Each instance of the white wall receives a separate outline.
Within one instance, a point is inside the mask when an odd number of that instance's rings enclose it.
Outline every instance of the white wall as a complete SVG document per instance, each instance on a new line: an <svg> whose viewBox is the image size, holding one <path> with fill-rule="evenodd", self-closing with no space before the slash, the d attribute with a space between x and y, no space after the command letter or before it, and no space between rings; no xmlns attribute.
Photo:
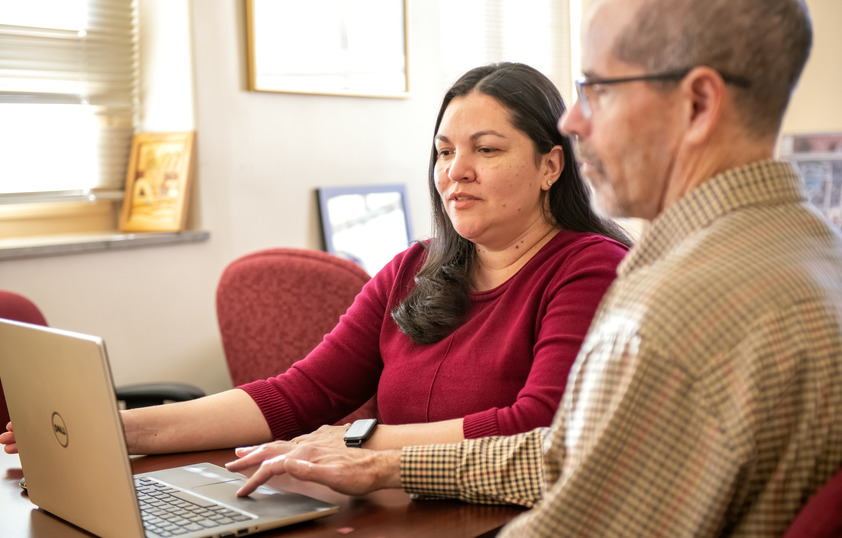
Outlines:
<svg viewBox="0 0 842 538"><path fill-rule="evenodd" d="M408 185L414 233L423 237L429 228L425 174L434 118L444 88L438 80L437 1L410 0L410 72L413 97L401 100L254 93L245 91L245 40L241 0L143 0L142 21L152 20L172 46L146 45L142 51L152 64L144 79L144 101L155 105L142 120L144 130L180 130L194 125L198 132L198 191L194 206L200 226L213 234L206 243L0 262L0 287L27 294L44 310L50 325L105 336L111 355L117 384L162 380L190 381L211 392L230 387L216 325L214 297L216 283L227 262L248 251L277 246L320 248L314 188L324 185L403 182ZM816 23L816 50L796 95L784 129L803 131L842 130L842 103L837 98L840 70L836 55L842 44L837 28L842 20L839 0L808 0ZM192 37L194 64L192 70L183 64L189 53L188 35Z"/></svg>
<svg viewBox="0 0 842 538"><path fill-rule="evenodd" d="M139 0L139 22L141 30L140 51L142 69L141 78L141 114L138 132L157 132L195 130L195 95L190 0Z"/></svg>
<svg viewBox="0 0 842 538"><path fill-rule="evenodd" d="M842 100L839 93L842 88L842 64L839 53L842 48L842 34L839 30L842 20L842 0L805 0L811 12L814 29L814 41L812 53L798 86L794 94L782 127L782 133L797 133L842 131Z"/></svg>
<svg viewBox="0 0 842 538"><path fill-rule="evenodd" d="M252 92L245 91L245 41L242 2L234 0L204 0L193 4L196 55L199 164L203 221L214 224L215 241L223 243L227 252L237 254L274 244L319 247L319 231L314 188L319 186L400 182L408 184L413 230L425 236L429 226L427 214L426 167L433 125L442 90L437 86L430 86L428 72L435 67L437 51L430 22L438 2L411 2L411 97L407 99L382 99Z"/></svg>

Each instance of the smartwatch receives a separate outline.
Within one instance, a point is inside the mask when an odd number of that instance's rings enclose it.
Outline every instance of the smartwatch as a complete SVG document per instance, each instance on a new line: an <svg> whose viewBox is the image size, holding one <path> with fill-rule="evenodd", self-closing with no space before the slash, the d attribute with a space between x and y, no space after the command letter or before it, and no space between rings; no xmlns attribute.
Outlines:
<svg viewBox="0 0 842 538"><path fill-rule="evenodd" d="M371 437L378 423L375 418L357 420L349 427L344 436L344 441L347 447L352 447L361 448L362 444Z"/></svg>

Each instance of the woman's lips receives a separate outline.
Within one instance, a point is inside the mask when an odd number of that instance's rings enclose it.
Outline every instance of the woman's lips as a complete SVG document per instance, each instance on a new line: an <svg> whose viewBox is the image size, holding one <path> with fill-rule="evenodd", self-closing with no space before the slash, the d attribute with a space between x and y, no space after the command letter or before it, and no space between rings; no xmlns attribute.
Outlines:
<svg viewBox="0 0 842 538"><path fill-rule="evenodd" d="M478 202L477 198L466 194L460 193L456 193L451 195L449 199L449 204L455 209L466 209L474 205Z"/></svg>

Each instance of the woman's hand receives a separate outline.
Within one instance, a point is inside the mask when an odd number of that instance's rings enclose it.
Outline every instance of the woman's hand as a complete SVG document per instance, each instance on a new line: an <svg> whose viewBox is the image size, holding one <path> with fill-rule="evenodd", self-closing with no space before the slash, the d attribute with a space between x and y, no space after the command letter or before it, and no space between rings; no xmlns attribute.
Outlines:
<svg viewBox="0 0 842 538"><path fill-rule="evenodd" d="M18 452L16 442L13 431L12 423L10 422L6 425L7 431L1 434L0 435L0 444L4 445L4 451L9 454L14 454Z"/></svg>
<svg viewBox="0 0 842 538"><path fill-rule="evenodd" d="M374 451L355 448L320 446L313 443L298 444L280 441L253 447L237 448L236 453L239 459L226 465L230 471L238 472L257 467L256 471L238 492L238 496L247 496L274 476L288 474L296 479L323 484L338 492L349 495L362 495L379 489L400 487L400 451Z"/></svg>
<svg viewBox="0 0 842 538"><path fill-rule="evenodd" d="M344 439L344 435L351 424L346 424L342 426L323 425L313 432L296 437L291 440L292 443L303 444L311 443L318 444L322 446L327 446L341 448L345 447Z"/></svg>

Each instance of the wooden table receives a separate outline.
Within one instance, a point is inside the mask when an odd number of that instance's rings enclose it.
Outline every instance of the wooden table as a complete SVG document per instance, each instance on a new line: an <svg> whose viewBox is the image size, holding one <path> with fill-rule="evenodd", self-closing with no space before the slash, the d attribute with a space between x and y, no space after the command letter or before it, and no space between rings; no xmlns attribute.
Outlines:
<svg viewBox="0 0 842 538"><path fill-rule="evenodd" d="M287 477L280 477L269 483L274 486L305 494L339 505L339 513L321 519L266 532L258 536L309 537L355 538L368 537L432 537L436 538L494 536L499 528L523 510L517 507L473 505L452 501L414 501L402 490L386 490L359 497L353 497L336 493L323 486L295 481ZM18 457L0 452L0 537L59 538L90 535L35 507L18 485L23 475ZM215 451L132 458L133 471L137 473L207 461L221 465L234 459L233 450Z"/></svg>

